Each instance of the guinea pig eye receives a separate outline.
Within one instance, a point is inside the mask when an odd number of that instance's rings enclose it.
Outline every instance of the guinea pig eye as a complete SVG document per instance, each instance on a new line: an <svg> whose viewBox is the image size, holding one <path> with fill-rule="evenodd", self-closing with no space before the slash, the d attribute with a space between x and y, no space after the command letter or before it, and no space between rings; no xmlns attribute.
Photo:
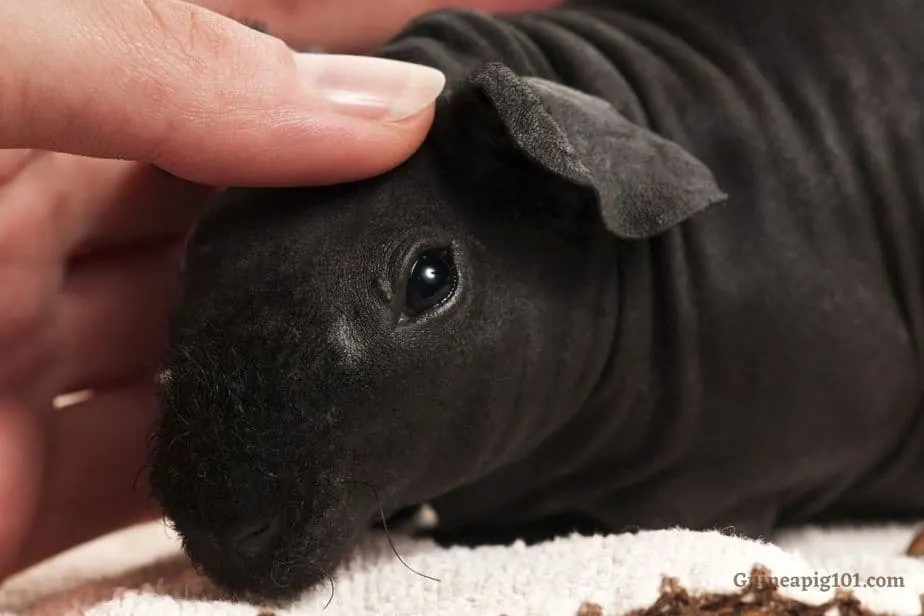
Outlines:
<svg viewBox="0 0 924 616"><path fill-rule="evenodd" d="M424 252L418 257L412 269L406 288L405 311L410 314L414 315L433 308L446 300L453 293L456 283L456 274L455 267L452 257L446 249L432 249Z"/></svg>

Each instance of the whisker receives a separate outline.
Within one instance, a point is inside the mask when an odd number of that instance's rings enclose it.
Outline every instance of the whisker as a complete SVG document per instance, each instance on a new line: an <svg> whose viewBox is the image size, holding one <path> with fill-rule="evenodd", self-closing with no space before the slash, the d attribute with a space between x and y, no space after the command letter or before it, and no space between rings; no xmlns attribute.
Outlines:
<svg viewBox="0 0 924 616"><path fill-rule="evenodd" d="M322 609L322 610L326 610L332 604L335 594L335 583L333 578L325 569L321 569L322 574L325 575L330 583L331 590L329 599Z"/></svg>
<svg viewBox="0 0 924 616"><path fill-rule="evenodd" d="M408 570L417 575L438 583L442 580L420 572L411 567L402 557L397 550L388 526L382 502L375 487L367 482L359 480L346 480L342 480L346 482L358 483L367 487L371 490L379 508L380 517L386 537L393 552L397 558Z"/></svg>

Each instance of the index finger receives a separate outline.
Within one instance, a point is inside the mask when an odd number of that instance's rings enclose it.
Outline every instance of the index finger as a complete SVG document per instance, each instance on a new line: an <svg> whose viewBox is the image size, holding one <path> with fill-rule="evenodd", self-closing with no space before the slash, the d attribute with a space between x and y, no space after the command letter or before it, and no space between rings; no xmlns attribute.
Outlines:
<svg viewBox="0 0 924 616"><path fill-rule="evenodd" d="M0 49L6 76L0 92L0 147L27 147L109 158L120 158L152 163L187 179L214 185L333 183L378 174L401 163L419 147L432 121L432 103L444 85L443 75L434 69L382 59L293 53L284 43L203 8L177 0L125 0L109 3L86 0L36 0L0 3L0 30L5 33Z"/></svg>

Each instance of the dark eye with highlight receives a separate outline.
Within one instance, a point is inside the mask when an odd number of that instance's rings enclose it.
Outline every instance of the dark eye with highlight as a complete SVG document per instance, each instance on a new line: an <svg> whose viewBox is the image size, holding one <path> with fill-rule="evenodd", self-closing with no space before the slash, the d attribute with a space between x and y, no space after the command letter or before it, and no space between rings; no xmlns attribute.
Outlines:
<svg viewBox="0 0 924 616"><path fill-rule="evenodd" d="M454 261L449 251L445 249L429 249L419 255L413 267L406 287L405 312L410 315L416 315L438 306L450 297L455 289L457 278L457 274Z"/></svg>

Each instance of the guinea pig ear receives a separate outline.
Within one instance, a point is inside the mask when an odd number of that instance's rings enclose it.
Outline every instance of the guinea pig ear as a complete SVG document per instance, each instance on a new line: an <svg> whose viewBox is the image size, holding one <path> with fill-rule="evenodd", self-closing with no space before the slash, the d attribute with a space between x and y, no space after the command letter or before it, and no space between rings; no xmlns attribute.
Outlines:
<svg viewBox="0 0 924 616"><path fill-rule="evenodd" d="M706 166L679 145L629 121L610 104L601 99L549 81L533 77L519 77L503 64L489 63L474 72L455 92L448 93L447 127L454 136L452 148L470 153L469 170L490 166L491 159L511 161L509 157L498 157L499 151L515 152L529 167L594 198L602 224L613 234L623 239L641 239L655 236L702 210L727 198ZM492 177L479 180L494 186L504 182L516 182L524 192L544 184L535 175L531 178L517 177L516 165L493 165ZM579 200L565 200L562 207L569 207ZM558 216L575 217L575 213L558 212Z"/></svg>

